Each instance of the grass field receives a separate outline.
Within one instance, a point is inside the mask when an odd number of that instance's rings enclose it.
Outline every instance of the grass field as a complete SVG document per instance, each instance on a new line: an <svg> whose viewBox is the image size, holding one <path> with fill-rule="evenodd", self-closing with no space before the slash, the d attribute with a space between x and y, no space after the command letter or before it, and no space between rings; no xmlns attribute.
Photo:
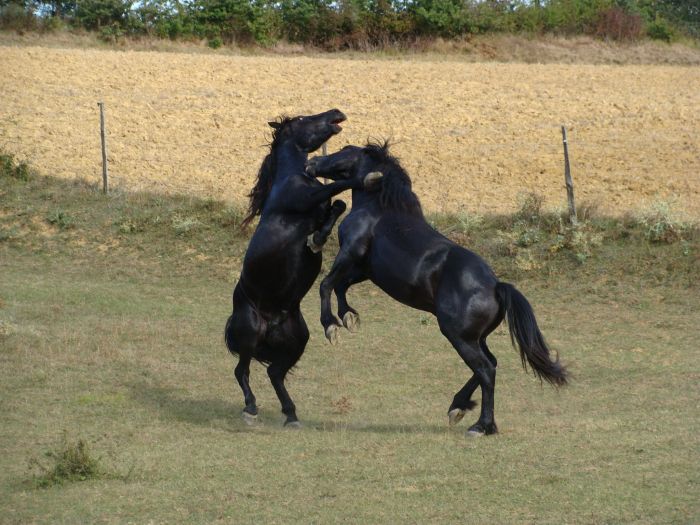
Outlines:
<svg viewBox="0 0 700 525"><path fill-rule="evenodd" d="M338 347L327 346L317 320L319 305L313 290L302 306L312 333L306 353L288 383L305 428L284 431L278 403L260 365L252 369L252 384L261 407L260 424L249 428L241 421L242 397L232 377L233 360L226 351L221 337L246 240L236 229L240 210L212 200L117 192L105 198L91 186L30 175L28 180L0 176L0 522L5 523L637 523L697 523L700 462L698 277L700 272L698 230L687 230L672 243L650 243L646 227L633 219L596 217L588 225L593 243L584 263L577 247L553 250L552 216L527 223L540 237L523 252L505 248L520 223L516 217L432 217L438 227L487 256L503 278L516 283L534 305L542 330L575 375L570 388L555 392L524 373L503 327L491 336L491 348L500 360L495 404L500 435L473 439L463 434L475 414L449 430L445 410L469 373L429 317L392 302L369 284L349 292L364 321L359 334L344 334ZM59 451L82 440L100 468L84 481L45 482Z"/></svg>

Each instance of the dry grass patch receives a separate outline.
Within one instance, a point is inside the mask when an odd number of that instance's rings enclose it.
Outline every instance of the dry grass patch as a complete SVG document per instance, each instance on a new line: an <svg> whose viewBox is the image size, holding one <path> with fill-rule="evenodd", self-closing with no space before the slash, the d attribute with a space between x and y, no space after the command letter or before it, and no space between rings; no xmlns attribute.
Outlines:
<svg viewBox="0 0 700 525"><path fill-rule="evenodd" d="M700 69L694 66L489 63L469 63L457 55L401 54L389 58L376 55L251 56L3 46L0 55L0 90L4 95L0 113L0 146L23 159L30 159L38 168L65 178L98 181L101 173L97 100L106 102L112 182L117 189L223 198L242 204L258 169L269 137L266 121L282 113L299 114L339 107L350 117L343 133L331 140L330 152L348 143L364 143L368 137L391 137L397 142L393 150L402 160L426 209L434 212L513 213L520 192L532 189L543 195L547 210L565 205L560 124L567 124L577 199L598 202L602 212L615 215L644 208L655 200L673 200L692 217L700 218L700 150L696 138L700 131L695 109L700 106Z"/></svg>

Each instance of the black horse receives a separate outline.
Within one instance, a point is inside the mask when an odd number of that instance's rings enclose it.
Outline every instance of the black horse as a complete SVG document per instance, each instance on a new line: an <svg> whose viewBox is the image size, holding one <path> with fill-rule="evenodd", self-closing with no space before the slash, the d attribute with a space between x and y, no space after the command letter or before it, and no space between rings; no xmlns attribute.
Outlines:
<svg viewBox="0 0 700 525"><path fill-rule="evenodd" d="M256 399L249 385L249 368L252 358L268 366L267 371L286 416L285 425L299 426L295 406L284 385L285 376L302 355L310 335L300 309L300 303L319 274L322 261L320 249L338 218L346 208L342 201L330 202L331 197L347 189L359 187L363 181L346 179L325 185L304 172L308 154L317 149L332 136L340 132L345 115L336 109L312 116L284 117L268 124L274 129L269 153L265 158L259 171L256 184L249 195L249 211L243 222L244 227L260 214L260 221L250 241L244 260L240 278L233 291L233 312L226 323L225 340L230 352L240 357L234 373L245 398L244 418L249 421L257 417Z"/></svg>
<svg viewBox="0 0 700 525"><path fill-rule="evenodd" d="M359 320L358 313L347 304L346 291L353 284L369 279L398 302L435 314L441 331L474 374L456 395L448 410L449 425L457 423L475 404L470 398L477 387L481 385L482 407L479 419L468 431L473 434L492 434L498 432L494 417L494 392L497 361L486 344L486 337L507 317L512 342L519 347L523 366L529 365L537 376L557 386L567 384L567 371L557 358L553 359L536 322L532 308L524 296L512 285L499 281L485 261L476 254L447 239L426 222L418 199L412 190L410 178L396 158L390 156L387 143L363 147L349 146L332 155L310 159L307 171L314 176L332 177L341 174L352 177L382 173L381 183L367 190L355 189L352 194L353 209L339 226L340 250L329 273L320 285L322 323L327 337L333 344L340 324L331 311L331 291L335 290L338 301L338 315L348 329L353 330Z"/></svg>

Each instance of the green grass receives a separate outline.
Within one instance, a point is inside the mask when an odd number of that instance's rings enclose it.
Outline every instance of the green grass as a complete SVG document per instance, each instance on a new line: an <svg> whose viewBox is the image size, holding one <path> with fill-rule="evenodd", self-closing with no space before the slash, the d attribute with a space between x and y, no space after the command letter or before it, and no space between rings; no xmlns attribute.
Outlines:
<svg viewBox="0 0 700 525"><path fill-rule="evenodd" d="M328 346L318 323L319 305L314 289L302 306L312 334L305 355L287 383L305 427L299 431L284 430L277 400L262 367L254 365L251 380L261 408L260 424L250 428L241 421L242 397L231 373L235 361L226 352L221 335L247 239L237 229L242 211L220 202L120 193L102 196L96 188L34 176L23 178L0 176L0 481L0 523L592 523L694 523L699 521L699 341L698 230L688 227L668 242L651 242L647 226L633 218L596 218L582 226L592 236L587 257L578 257L576 244L561 241L567 230L554 214L502 217L432 217L434 224L486 256L504 279L514 282L531 300L545 334L575 375L570 387L556 392L523 372L503 326L489 338L499 361L495 411L501 434L473 440L463 434L477 414L468 414L459 428L447 428L446 407L470 374L429 316L394 303L368 283L352 289L349 300L361 312L363 324L358 334L343 333L339 347ZM38 487L35 459L82 441L106 475ZM516 264L526 252L533 265ZM335 248L326 248L326 267Z"/></svg>

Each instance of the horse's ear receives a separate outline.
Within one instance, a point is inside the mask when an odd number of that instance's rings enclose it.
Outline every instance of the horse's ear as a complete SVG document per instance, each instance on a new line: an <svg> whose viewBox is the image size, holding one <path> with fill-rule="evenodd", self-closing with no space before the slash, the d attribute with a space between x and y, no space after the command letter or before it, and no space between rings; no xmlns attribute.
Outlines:
<svg viewBox="0 0 700 525"><path fill-rule="evenodd" d="M275 121L271 121L267 123L269 126L276 130L279 130L281 127L281 123Z"/></svg>
<svg viewBox="0 0 700 525"><path fill-rule="evenodd" d="M382 172L378 171L374 171L369 173L365 176L363 180L363 184L365 189L369 189L375 186L384 176Z"/></svg>

